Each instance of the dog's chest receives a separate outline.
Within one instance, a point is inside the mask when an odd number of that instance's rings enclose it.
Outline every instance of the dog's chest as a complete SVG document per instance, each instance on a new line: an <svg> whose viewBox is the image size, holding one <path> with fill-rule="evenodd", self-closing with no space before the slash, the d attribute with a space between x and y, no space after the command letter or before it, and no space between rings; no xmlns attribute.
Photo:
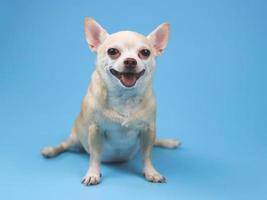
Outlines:
<svg viewBox="0 0 267 200"><path fill-rule="evenodd" d="M104 134L104 140L102 156L102 161L122 161L130 159L138 150L140 146L139 135L140 131L140 127L134 127L128 128L117 123L110 121L106 121L102 126ZM109 105L110 107L126 117L132 114L136 109L140 101L139 98L128 98L122 95L122 96L117 97L112 96L109 100Z"/></svg>
<svg viewBox="0 0 267 200"><path fill-rule="evenodd" d="M125 116L129 116L130 115L137 110L138 106L140 103L141 102L141 98L138 96L130 96L127 94L119 94L112 96L111 94L108 99L110 107L115 110L121 114Z"/></svg>
<svg viewBox="0 0 267 200"><path fill-rule="evenodd" d="M102 161L124 161L130 159L139 150L140 144L139 135L140 131L137 129L124 127L119 124L108 122L102 127L104 136L103 134L104 139L103 142Z"/></svg>

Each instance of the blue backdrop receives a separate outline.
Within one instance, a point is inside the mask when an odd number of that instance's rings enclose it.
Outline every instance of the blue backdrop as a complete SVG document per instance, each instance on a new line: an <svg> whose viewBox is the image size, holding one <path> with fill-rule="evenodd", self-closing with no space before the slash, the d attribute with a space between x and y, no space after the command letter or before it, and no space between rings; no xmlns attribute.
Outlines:
<svg viewBox="0 0 267 200"><path fill-rule="evenodd" d="M16 1L0 0L0 122L1 126L0 139L0 199L161 199L212 200L216 199L267 200L266 186L267 174L267 106L266 81L267 71L267 29L266 25L267 13L267 1L251 0L244 1L238 0L214 1L210 0L162 1L141 0L129 1L73 1L60 0L56 1ZM89 82L91 74L94 69L95 55L89 51L84 38L83 25L85 16L92 16L110 32L122 30L134 30L148 35L159 23L167 21L172 25L171 39L165 52L157 61L157 70L154 82L158 105L158 137L177 137L184 143L181 149L173 150L155 149L153 155L155 166L167 177L167 184L154 184L145 181L141 174L142 165L139 157L128 163L102 166L103 179L100 185L86 188L80 182L88 167L88 155L65 153L54 159L48 160L42 158L38 152L43 146L56 144L66 138L80 108L80 104Z"/></svg>

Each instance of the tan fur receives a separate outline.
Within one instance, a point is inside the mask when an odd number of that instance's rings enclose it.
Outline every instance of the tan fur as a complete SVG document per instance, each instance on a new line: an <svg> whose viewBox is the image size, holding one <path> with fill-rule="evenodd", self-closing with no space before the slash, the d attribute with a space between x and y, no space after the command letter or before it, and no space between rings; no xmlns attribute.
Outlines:
<svg viewBox="0 0 267 200"><path fill-rule="evenodd" d="M152 80L155 63L155 56L161 54L166 45L168 38L169 24L163 24L159 27L147 37L135 32L126 31L115 33L110 35L98 24L93 20L87 18L85 22L85 31L88 44L92 51L97 52L96 70L92 73L91 83L83 100L80 112L75 122L69 139L55 147L47 147L42 150L42 154L46 157L53 157L64 151L71 149L80 149L82 148L90 154L90 163L86 174L82 182L86 185L90 185L99 184L101 175L100 170L100 165L101 161L118 161L129 160L136 152L140 147L143 157L144 168L143 171L146 179L152 182L165 182L165 178L154 168L150 156L153 145L170 148L177 147L178 143L173 140L155 140L156 136L156 103L152 87ZM137 70L145 69L146 73L136 83L133 87L129 89L122 86L118 80L109 73L110 66L119 71L123 70L122 61L129 56L137 59ZM121 58L112 61L107 55L106 50L111 47L117 47L122 53ZM151 49L152 55L146 60L141 60L138 56L138 51L143 48ZM119 153L116 153L117 149Z"/></svg>

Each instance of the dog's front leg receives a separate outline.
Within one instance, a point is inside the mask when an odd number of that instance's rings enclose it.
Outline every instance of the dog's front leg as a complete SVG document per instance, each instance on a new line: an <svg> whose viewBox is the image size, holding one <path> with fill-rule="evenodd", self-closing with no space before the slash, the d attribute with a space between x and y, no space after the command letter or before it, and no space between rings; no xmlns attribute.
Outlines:
<svg viewBox="0 0 267 200"><path fill-rule="evenodd" d="M141 133L141 140L142 150L143 162L144 166L143 171L145 177L148 181L153 182L164 183L166 179L165 178L165 177L160 174L154 167L151 160L151 153L155 139L155 127L156 126L152 125L145 131Z"/></svg>
<svg viewBox="0 0 267 200"><path fill-rule="evenodd" d="M90 158L89 167L85 176L82 181L83 184L88 185L94 185L99 183L100 181L101 176L100 169L101 160L102 140L102 135L99 129L96 124L92 124L91 126L90 124L88 135L88 143L90 155Z"/></svg>

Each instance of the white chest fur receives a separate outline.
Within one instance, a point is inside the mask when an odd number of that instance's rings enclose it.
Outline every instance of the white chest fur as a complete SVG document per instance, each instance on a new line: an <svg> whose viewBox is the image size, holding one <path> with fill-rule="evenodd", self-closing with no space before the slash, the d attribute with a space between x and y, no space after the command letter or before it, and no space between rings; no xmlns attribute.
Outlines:
<svg viewBox="0 0 267 200"><path fill-rule="evenodd" d="M132 113L138 109L138 105L139 105L141 101L141 97L138 95L132 95L131 92L119 92L117 93L112 95L110 94L108 98L108 102L110 107L118 112L123 115L127 117L128 116Z"/></svg>
<svg viewBox="0 0 267 200"><path fill-rule="evenodd" d="M134 127L128 128L117 123L111 121L103 123L102 127L104 134L104 140L102 152L102 161L122 161L127 160L134 156L139 149L140 145L140 141L139 137L140 133L140 127ZM110 96L108 100L109 102L109 106L124 116L127 117L133 113L138 107L141 101L140 97L134 96L129 95L131 94L118 94Z"/></svg>
<svg viewBox="0 0 267 200"><path fill-rule="evenodd" d="M140 132L138 129L132 129L124 127L119 124L113 123L106 123L104 127L104 136L102 152L102 161L123 161L131 159L136 153L138 151L140 146L140 142L139 138Z"/></svg>

